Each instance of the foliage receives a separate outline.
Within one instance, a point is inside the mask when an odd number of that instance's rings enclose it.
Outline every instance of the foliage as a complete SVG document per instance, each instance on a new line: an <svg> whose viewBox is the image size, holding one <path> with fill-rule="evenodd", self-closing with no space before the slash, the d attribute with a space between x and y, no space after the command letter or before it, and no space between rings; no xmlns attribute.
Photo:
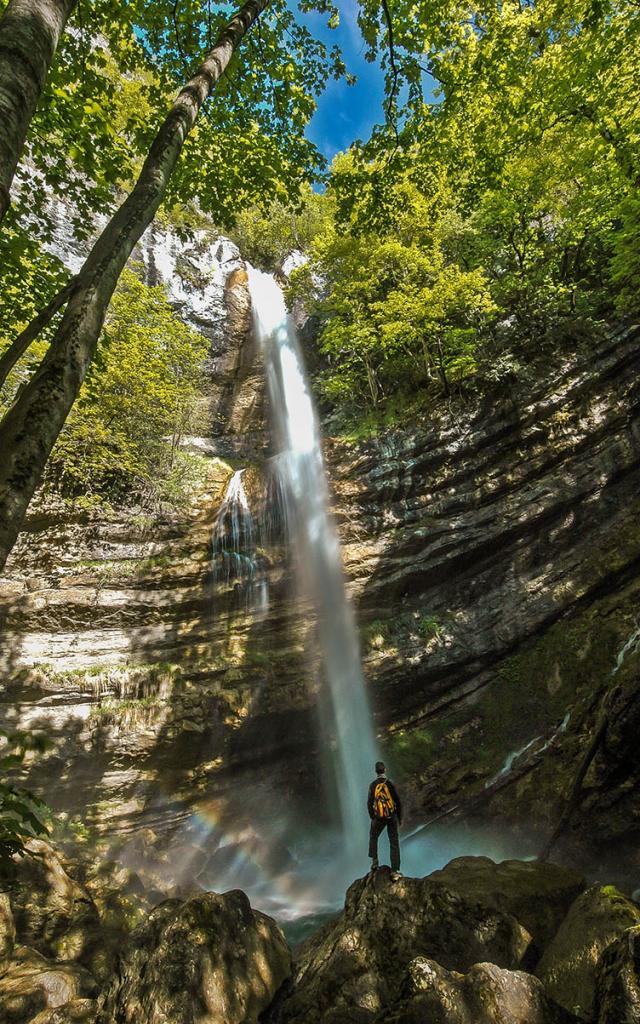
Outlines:
<svg viewBox="0 0 640 1024"><path fill-rule="evenodd" d="M166 492L170 500L179 501L183 491L179 483L193 479L192 465L176 450L181 436L187 427L201 383L208 342L204 337L178 320L169 304L162 286L147 287L130 271L125 271L109 312L100 352L86 379L79 398L52 454L47 478L65 494L152 502Z"/></svg>
<svg viewBox="0 0 640 1024"><path fill-rule="evenodd" d="M0 352L4 351L13 339L64 284L69 276L58 258L46 252L40 243L29 233L20 229L3 227L3 232L0 238L0 292L2 299L0 306ZM44 355L51 332L51 326L44 333L42 342L37 343L21 367L21 371L15 382L26 381L36 361Z"/></svg>
<svg viewBox="0 0 640 1024"><path fill-rule="evenodd" d="M470 389L500 386L518 377L555 347L596 335L600 322L620 311L637 312L640 216L638 210L640 115L635 84L640 74L640 20L631 2L560 5L553 0L464 3L446 0L423 18L413 18L408 4L393 4L397 80L391 120L364 147L357 146L334 161L329 192L337 223L321 229L311 243L311 263L293 274L289 299L301 301L320 318L319 348L325 360L318 386L344 420L360 419L401 404L414 405L422 393L424 409ZM368 39L373 54L388 34L383 14L367 7ZM416 80L418 53L431 76L432 96L423 95L428 79Z"/></svg>
<svg viewBox="0 0 640 1024"><path fill-rule="evenodd" d="M616 304L621 311L638 312L640 291L640 198L635 195L628 195L619 207L620 222L613 238L613 254L611 262L611 281L616 293Z"/></svg>
<svg viewBox="0 0 640 1024"><path fill-rule="evenodd" d="M314 191L307 185L302 188L299 204L293 207L290 202L274 201L266 207L251 207L241 211L236 215L234 224L229 235L238 246L244 258L261 269L272 271L278 269L284 258L295 250L304 251L308 250L313 240L331 221L332 207L329 198Z"/></svg>
<svg viewBox="0 0 640 1024"><path fill-rule="evenodd" d="M386 741L384 751L385 758L401 778L408 778L426 770L433 759L440 738L437 728L433 727L407 732L403 730L391 734Z"/></svg>
<svg viewBox="0 0 640 1024"><path fill-rule="evenodd" d="M0 874L5 876L13 870L13 855L26 853L25 844L31 839L49 834L45 820L49 812L45 803L33 793L10 782L0 781ZM7 772L21 767L28 753L45 751L48 742L42 735L24 732L8 732L2 729L0 733L0 770L3 775Z"/></svg>
<svg viewBox="0 0 640 1024"><path fill-rule="evenodd" d="M293 273L289 299L313 297L312 274L323 283L314 306L323 323L319 345L329 365L319 382L326 397L345 406L366 403L376 406L407 386L438 384L448 395L452 385L461 382L474 370L476 345L496 312L483 268L464 269L446 257L450 226L442 217L439 201L426 201L411 181L401 180L394 188L394 201L398 211L392 231L378 232L371 230L345 232L338 223L329 226L312 244L313 265ZM336 170L343 175L354 165L351 157L337 161ZM446 190L442 184L439 199Z"/></svg>

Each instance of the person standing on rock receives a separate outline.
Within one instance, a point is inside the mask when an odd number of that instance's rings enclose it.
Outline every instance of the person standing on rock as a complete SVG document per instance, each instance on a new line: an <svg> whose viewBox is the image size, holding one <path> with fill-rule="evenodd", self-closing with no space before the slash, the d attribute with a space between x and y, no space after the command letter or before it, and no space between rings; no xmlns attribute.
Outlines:
<svg viewBox="0 0 640 1024"><path fill-rule="evenodd" d="M391 867L391 877L394 881L400 878L400 853L398 829L402 822L402 805L396 788L386 776L384 762L377 762L375 766L376 778L369 787L367 805L369 816L371 820L369 843L369 856L372 861L370 870L375 871L378 867L378 840L382 832L387 829L390 847Z"/></svg>

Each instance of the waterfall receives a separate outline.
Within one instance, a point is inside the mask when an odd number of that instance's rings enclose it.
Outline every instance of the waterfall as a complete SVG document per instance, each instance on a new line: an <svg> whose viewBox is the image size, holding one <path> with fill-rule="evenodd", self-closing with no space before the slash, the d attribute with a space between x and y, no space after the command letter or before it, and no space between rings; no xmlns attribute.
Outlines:
<svg viewBox="0 0 640 1024"><path fill-rule="evenodd" d="M228 485L213 526L212 539L214 584L233 584L237 597L244 602L247 611L253 605L257 590L262 605L266 600L266 581L260 576L255 544L255 527L243 481L244 468L234 472Z"/></svg>
<svg viewBox="0 0 640 1024"><path fill-rule="evenodd" d="M354 615L346 594L339 543L329 510L329 495L322 454L320 430L294 325L286 310L283 294L273 277L249 267L249 282L256 333L264 355L269 399L271 431L277 454L274 465L280 486L288 534L296 555L301 597L310 602L317 619L321 661L330 703L330 731L336 739L333 767L347 849L351 852L362 848L367 827L366 795L376 759L376 747L362 670ZM324 737L325 748L329 749L329 736Z"/></svg>

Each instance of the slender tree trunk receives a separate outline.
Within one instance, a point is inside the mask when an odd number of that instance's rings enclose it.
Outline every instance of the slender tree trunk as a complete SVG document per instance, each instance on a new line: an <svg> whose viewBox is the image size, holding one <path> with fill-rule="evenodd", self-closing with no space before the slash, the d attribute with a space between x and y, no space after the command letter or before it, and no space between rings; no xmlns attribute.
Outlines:
<svg viewBox="0 0 640 1024"><path fill-rule="evenodd" d="M14 340L0 358L0 389L4 384L9 374L20 358L27 350L31 344L59 311L66 303L77 283L74 277L54 297Z"/></svg>
<svg viewBox="0 0 640 1024"><path fill-rule="evenodd" d="M154 140L135 187L98 238L77 277L77 283L43 362L0 426L0 569L4 564L22 524L29 502L41 478L50 452L78 393L95 350L110 300L133 247L153 219L163 197L187 135L195 123L199 110L223 72L244 35L267 5L270 0L248 0L226 26L194 76L181 91Z"/></svg>
<svg viewBox="0 0 640 1024"><path fill-rule="evenodd" d="M43 88L48 70L57 48L60 37L77 0L10 0L0 20L0 222L10 206L10 188L25 141L29 125Z"/></svg>

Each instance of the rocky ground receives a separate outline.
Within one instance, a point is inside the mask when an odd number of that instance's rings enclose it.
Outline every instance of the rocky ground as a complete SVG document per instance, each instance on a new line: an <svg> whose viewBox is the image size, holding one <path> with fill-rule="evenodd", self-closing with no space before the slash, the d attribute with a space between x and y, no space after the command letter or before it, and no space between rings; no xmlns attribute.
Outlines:
<svg viewBox="0 0 640 1024"><path fill-rule="evenodd" d="M588 884L579 874L550 863L460 858L427 877L392 880L387 867L352 884L343 910L303 944L290 951L276 922L252 909L244 892L197 892L166 900L151 910L141 886L137 898L124 897L112 874L105 883L104 865L81 872L44 841L33 841L0 894L0 1021L4 1024L310 1024L634 1024L640 1021L640 907L612 885Z"/></svg>

